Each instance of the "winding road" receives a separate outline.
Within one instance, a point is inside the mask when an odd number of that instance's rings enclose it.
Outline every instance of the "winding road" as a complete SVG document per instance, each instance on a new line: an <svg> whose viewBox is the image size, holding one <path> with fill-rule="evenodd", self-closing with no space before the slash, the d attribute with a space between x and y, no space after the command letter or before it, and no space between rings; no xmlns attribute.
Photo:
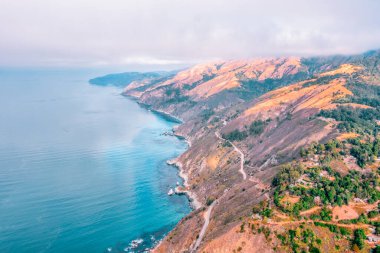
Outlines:
<svg viewBox="0 0 380 253"><path fill-rule="evenodd" d="M195 253L202 241L205 234L210 221L211 215L211 213L213 209L216 204L219 204L219 200L225 196L225 195L229 190L230 189L225 189L223 194L210 205L207 209L203 216L204 216L205 223L204 223L197 239L194 244L191 248L190 253Z"/></svg>
<svg viewBox="0 0 380 253"><path fill-rule="evenodd" d="M196 252L196 251L200 244L201 243L206 231L209 224L211 213L212 209L213 209L217 202L216 199L208 208L204 215L204 219L205 221L204 225L203 225L199 235L191 251L191 253Z"/></svg>
<svg viewBox="0 0 380 253"><path fill-rule="evenodd" d="M207 209L205 213L204 214L204 221L205 221L203 225L199 235L194 245L190 251L192 253L196 252L196 251L200 245L206 232L207 228L209 224L212 210L216 204L217 204L218 200L215 200ZM243 152L238 148L230 141L223 138L220 136L219 132L215 132L215 135L218 139L229 142L232 146L236 152L240 153L240 167L239 171L242 175L243 176L243 180L247 180L247 175L245 171L244 170L245 157ZM226 192L228 192L228 190L227 189L221 197L223 197Z"/></svg>
<svg viewBox="0 0 380 253"><path fill-rule="evenodd" d="M242 175L243 176L243 180L246 180L247 176L245 171L244 170L245 157L243 152L238 148L230 141L221 137L220 133L219 132L215 132L215 136L219 139L227 142L231 144L235 151L239 153L241 158L240 161L240 167L239 171Z"/></svg>

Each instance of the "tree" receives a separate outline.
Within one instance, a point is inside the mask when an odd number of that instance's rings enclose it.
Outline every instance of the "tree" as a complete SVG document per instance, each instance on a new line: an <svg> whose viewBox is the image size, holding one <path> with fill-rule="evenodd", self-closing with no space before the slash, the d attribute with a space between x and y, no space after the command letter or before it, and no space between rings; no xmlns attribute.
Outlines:
<svg viewBox="0 0 380 253"><path fill-rule="evenodd" d="M320 250L319 249L315 247L311 247L309 251L311 253L320 253Z"/></svg>
<svg viewBox="0 0 380 253"><path fill-rule="evenodd" d="M317 147L317 154L322 154L323 151L325 151L325 146L322 144L318 144Z"/></svg>
<svg viewBox="0 0 380 253"><path fill-rule="evenodd" d="M232 141L241 141L245 139L246 137L247 139L247 133L243 131L244 132L242 132L238 130L235 130L227 134L223 134L222 138Z"/></svg>
<svg viewBox="0 0 380 253"><path fill-rule="evenodd" d="M334 188L331 188L328 192L328 198L330 202L330 203L334 203L335 198L336 194L336 192Z"/></svg>
<svg viewBox="0 0 380 253"><path fill-rule="evenodd" d="M375 230L375 234L378 235L380 235L380 228L379 224L376 224Z"/></svg>
<svg viewBox="0 0 380 253"><path fill-rule="evenodd" d="M331 221L332 217L331 214L333 213L325 207L324 206L320 212L321 219L324 221Z"/></svg>
<svg viewBox="0 0 380 253"><path fill-rule="evenodd" d="M264 130L266 124L267 123L261 120L257 120L253 122L252 123L249 128L249 133L252 135L260 135Z"/></svg>
<svg viewBox="0 0 380 253"><path fill-rule="evenodd" d="M305 148L301 148L300 151L300 156L304 158L307 157L308 153L308 152Z"/></svg>
<svg viewBox="0 0 380 253"><path fill-rule="evenodd" d="M376 139L373 144L373 149L372 147L373 155L377 157L379 152L379 148L380 142L378 139Z"/></svg>
<svg viewBox="0 0 380 253"><path fill-rule="evenodd" d="M336 203L340 206L344 205L343 204L343 200L341 196L339 194L336 199Z"/></svg>
<svg viewBox="0 0 380 253"><path fill-rule="evenodd" d="M363 229L356 229L354 232L354 237L352 243L353 247L352 248L355 252L355 246L357 246L360 251L364 246L364 239L366 239L366 237L365 233Z"/></svg>

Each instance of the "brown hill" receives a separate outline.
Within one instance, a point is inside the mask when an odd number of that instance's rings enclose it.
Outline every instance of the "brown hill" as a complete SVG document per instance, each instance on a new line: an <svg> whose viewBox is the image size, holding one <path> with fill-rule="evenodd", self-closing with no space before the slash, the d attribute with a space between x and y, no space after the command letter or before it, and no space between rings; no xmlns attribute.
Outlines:
<svg viewBox="0 0 380 253"><path fill-rule="evenodd" d="M240 217L249 217L252 213L252 206L271 197L271 181L283 163L299 158L299 149L315 142L323 143L332 138L342 135L337 127L338 121L317 116L321 110L330 110L342 105L351 108L373 109L376 104L373 99L377 97L372 86L380 84L380 52L376 51L361 55L306 58L293 57L214 62L195 66L163 80L152 79L133 82L125 90L125 94L136 97L141 103L148 104L153 109L163 111L185 120L176 130L176 134L185 136L192 144L176 161L186 179L187 190L191 190L204 207L193 212L182 220L172 232L156 247L156 252L191 252L198 239L204 220L205 211L209 209L211 218L200 243L200 248L212 252L213 247L234 249L253 235L238 235L234 231L241 222ZM261 236L254 236L258 241L258 245L245 242L248 248L270 251ZM231 244L226 240L233 240L240 243ZM214 200L215 204L210 211L210 205ZM248 175L244 181L243 172ZM358 93L365 94L359 98Z"/></svg>

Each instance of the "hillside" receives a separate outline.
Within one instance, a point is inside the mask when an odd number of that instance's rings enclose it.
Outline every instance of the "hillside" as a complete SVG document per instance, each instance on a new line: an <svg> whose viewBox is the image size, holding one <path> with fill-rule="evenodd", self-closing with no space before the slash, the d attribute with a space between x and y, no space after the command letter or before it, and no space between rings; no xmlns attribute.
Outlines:
<svg viewBox="0 0 380 253"><path fill-rule="evenodd" d="M153 78L131 81L123 93L156 110L166 112L185 121L175 130L176 134L186 137L191 143L189 149L174 161L186 180L184 190L191 191L193 197L203 205L182 219L175 229L161 242L154 252L315 252L343 252L351 250L366 252L377 244L366 239L379 241L378 202L380 198L378 151L379 147L380 93L380 51L372 51L361 55L302 58L292 57L212 62L194 66L165 79Z"/></svg>
<svg viewBox="0 0 380 253"><path fill-rule="evenodd" d="M103 86L107 86L126 87L132 82L136 81L143 83L148 82L152 82L153 80L160 81L161 81L174 75L176 73L174 72L167 72L161 71L163 72L147 72L143 73L137 72L129 72L114 74L110 74L105 76L94 78L89 80L90 84Z"/></svg>

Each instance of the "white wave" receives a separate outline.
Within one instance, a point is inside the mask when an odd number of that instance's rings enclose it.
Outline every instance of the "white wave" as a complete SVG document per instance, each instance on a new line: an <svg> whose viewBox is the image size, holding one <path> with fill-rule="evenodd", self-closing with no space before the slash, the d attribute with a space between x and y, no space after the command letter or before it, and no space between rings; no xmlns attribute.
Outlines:
<svg viewBox="0 0 380 253"><path fill-rule="evenodd" d="M144 240L140 238L138 239L134 239L136 240L131 241L128 247L124 248L124 251L128 252L130 250L137 248L140 244L144 242Z"/></svg>

